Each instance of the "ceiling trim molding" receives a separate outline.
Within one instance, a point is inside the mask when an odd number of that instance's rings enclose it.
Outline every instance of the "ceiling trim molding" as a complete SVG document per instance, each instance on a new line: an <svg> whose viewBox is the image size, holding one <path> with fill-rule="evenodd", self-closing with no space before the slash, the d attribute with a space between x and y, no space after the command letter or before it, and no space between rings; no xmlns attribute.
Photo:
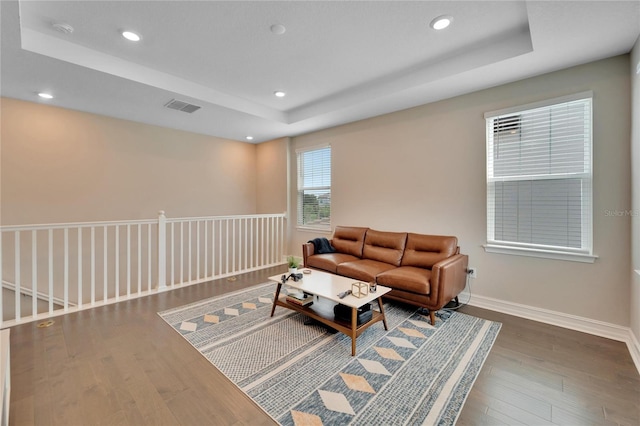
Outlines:
<svg viewBox="0 0 640 426"><path fill-rule="evenodd" d="M287 124L288 120L286 113L237 97L227 94L203 85L169 74L124 60L120 58L90 49L25 27L21 27L21 45L23 49L39 54L144 84L165 90L197 100L206 102L262 118Z"/></svg>

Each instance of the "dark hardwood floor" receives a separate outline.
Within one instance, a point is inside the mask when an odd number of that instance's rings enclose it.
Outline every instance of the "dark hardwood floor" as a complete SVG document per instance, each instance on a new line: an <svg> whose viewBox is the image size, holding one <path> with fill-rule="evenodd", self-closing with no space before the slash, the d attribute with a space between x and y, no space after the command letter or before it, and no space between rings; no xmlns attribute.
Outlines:
<svg viewBox="0 0 640 426"><path fill-rule="evenodd" d="M36 328L37 322L11 328L11 373L12 377L10 425L114 425L268 425L276 423L159 318L157 312L266 281L267 276L281 272L285 268L280 267L238 276L235 283L224 279L171 291L152 296L54 318L55 324L48 328ZM502 329L461 413L458 425L545 424L570 425L640 425L640 378L624 343L614 341L473 307L465 306L460 311L476 316L502 322Z"/></svg>

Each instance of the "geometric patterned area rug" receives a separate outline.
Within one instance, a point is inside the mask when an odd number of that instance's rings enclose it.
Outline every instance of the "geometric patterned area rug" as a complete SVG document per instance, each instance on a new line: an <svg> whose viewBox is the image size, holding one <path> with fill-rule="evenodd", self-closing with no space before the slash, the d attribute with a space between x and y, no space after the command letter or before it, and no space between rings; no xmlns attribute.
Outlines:
<svg viewBox="0 0 640 426"><path fill-rule="evenodd" d="M277 306L274 317L269 316L276 287L276 283L268 283L158 313L162 318L275 420L283 425L379 425L451 425L455 423L467 396L499 332L501 324L456 312L438 311L436 325L431 327L428 319L412 307L390 302L383 304L389 330L385 331L382 322L369 328L357 338L357 356L351 357L351 339L341 333L335 333L320 325L305 325L305 316Z"/></svg>

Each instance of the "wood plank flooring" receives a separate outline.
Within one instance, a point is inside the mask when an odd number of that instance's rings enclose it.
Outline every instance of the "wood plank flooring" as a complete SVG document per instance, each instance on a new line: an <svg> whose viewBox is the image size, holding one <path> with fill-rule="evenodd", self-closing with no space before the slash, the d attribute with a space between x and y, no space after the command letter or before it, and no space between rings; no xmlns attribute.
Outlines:
<svg viewBox="0 0 640 426"><path fill-rule="evenodd" d="M234 283L224 279L171 291L156 295L55 318L55 324L48 328L37 328L35 322L11 328L11 369L12 379L10 425L269 425L277 424L158 317L157 312L266 281L266 277L282 272L282 266L238 276ZM466 306L460 311L476 316L502 322L503 327L461 413L458 425L544 425L640 425L640 379L625 344L482 309Z"/></svg>
<svg viewBox="0 0 640 426"><path fill-rule="evenodd" d="M459 309L465 313L503 323L497 339L474 385L458 421L458 425L522 425L640 425L640 378L625 344L620 342L470 306Z"/></svg>

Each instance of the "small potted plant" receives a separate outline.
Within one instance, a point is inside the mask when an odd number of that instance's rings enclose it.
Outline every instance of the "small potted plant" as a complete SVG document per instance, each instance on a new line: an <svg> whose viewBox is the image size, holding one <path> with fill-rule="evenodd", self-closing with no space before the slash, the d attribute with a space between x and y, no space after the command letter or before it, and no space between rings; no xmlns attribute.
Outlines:
<svg viewBox="0 0 640 426"><path fill-rule="evenodd" d="M287 260L289 271L290 274L297 273L298 267L300 266L300 262L296 257L292 256L288 256Z"/></svg>

